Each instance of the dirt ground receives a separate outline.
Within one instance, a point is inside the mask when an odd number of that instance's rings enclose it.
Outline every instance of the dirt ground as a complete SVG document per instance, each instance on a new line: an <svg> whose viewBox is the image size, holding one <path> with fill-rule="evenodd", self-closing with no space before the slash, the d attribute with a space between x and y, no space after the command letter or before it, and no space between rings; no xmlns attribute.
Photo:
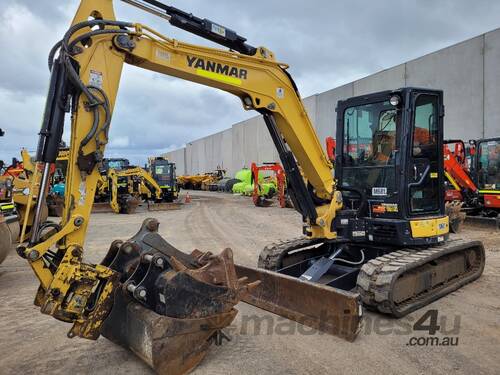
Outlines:
<svg viewBox="0 0 500 375"><path fill-rule="evenodd" d="M325 374L329 373L350 374L382 373L387 374L443 374L448 373L471 374L498 374L500 347L500 232L466 228L460 236L483 241L487 252L487 262L483 276L477 281L415 313L400 320L386 319L377 314L366 312L364 329L353 343L300 326L243 303L238 305L239 314L229 331L232 341L213 348L194 374ZM160 233L178 248L189 251L195 248L215 252L230 246L234 251L236 261L241 264L255 266L259 252L268 242L300 236L301 222L299 215L293 210L274 207L257 208L252 205L251 199L217 193L198 193L190 204L177 211L157 212L142 212L132 215L96 214L92 216L85 248L87 261L99 262L113 239L126 239L135 233L145 217L157 217L160 222ZM0 268L0 374L151 374L151 370L130 352L101 337L97 342L65 338L69 325L40 314L32 302L37 286L36 280L27 264L12 252ZM410 329L428 309L437 309L441 328L436 336L458 338L457 346L408 345L412 337L427 337L427 333ZM256 318L264 318L260 328L254 323Z"/></svg>

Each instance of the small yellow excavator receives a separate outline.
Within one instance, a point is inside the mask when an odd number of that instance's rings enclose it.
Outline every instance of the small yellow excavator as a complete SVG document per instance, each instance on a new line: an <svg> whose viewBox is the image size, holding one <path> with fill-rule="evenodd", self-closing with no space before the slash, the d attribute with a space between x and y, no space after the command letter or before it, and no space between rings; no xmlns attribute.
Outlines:
<svg viewBox="0 0 500 375"><path fill-rule="evenodd" d="M35 215L34 208L36 202L39 201L41 176L41 171L33 160L27 149L22 149L21 153L22 167L22 172L14 177L13 182L13 201L16 207L16 211L18 212L21 229L19 240L23 241L30 236ZM41 208L40 215L44 222L48 216L48 208L45 201ZM49 170L49 174L52 174L52 170ZM44 189L46 193L48 188Z"/></svg>
<svg viewBox="0 0 500 375"><path fill-rule="evenodd" d="M173 198L167 189L163 190L150 173L139 167L131 167L121 170L109 169L107 176L110 195L110 207L116 213L122 213L131 214L135 212L136 208L140 203L142 198L146 201L149 211L159 211L180 208L180 205L174 204L168 201Z"/></svg>
<svg viewBox="0 0 500 375"><path fill-rule="evenodd" d="M336 172L323 150L286 64L277 61L272 50L247 44L245 39L229 28L153 0L124 0L128 3L162 18L173 25L230 49L217 49L180 42L141 24L115 20L112 0L82 0L68 31L49 53L51 77L36 159L42 167L41 191L45 191L51 163L55 162L64 126L65 110L72 112L71 137L64 212L55 234L40 236L43 195L38 198L34 225L29 242L17 248L18 255L26 259L41 283L34 301L43 313L73 325L67 336L95 339L102 335L136 353L159 373L178 374L192 370L203 358L212 342L221 342L221 332L236 316L235 304L242 300L312 327L353 340L359 331L362 317L361 300L369 307L398 317L419 308L479 277L484 266L484 250L480 241L448 241L448 218L444 213L443 197L442 136L444 109L442 91L408 88L364 96L339 103ZM235 265L230 248L217 255L196 250L188 254L175 248L158 234L158 220L146 219L138 233L126 241L114 240L100 265L83 262L84 244L103 156L124 63L223 90L240 98L244 109L258 111L263 117L282 161L294 206L303 218L303 238L266 247L258 259L262 270ZM416 142L415 133L422 128L430 133Z"/></svg>
<svg viewBox="0 0 500 375"><path fill-rule="evenodd" d="M166 158L162 157L152 157L148 159L149 163L148 168L152 177L161 189L162 193L162 200L166 202L172 202L178 199L180 187L177 182L176 175L176 167L175 163L171 162Z"/></svg>
<svg viewBox="0 0 500 375"><path fill-rule="evenodd" d="M21 150L21 163L16 159L13 160L13 164L6 168L0 179L0 230L1 234L0 239L0 262L4 260L13 244L20 241L24 241L30 234L34 218L34 206L38 197L41 175L26 148ZM41 218L45 221L48 215L47 205L43 204L41 212Z"/></svg>
<svg viewBox="0 0 500 375"><path fill-rule="evenodd" d="M19 222L19 218L13 200L13 176L4 173L5 164L0 160L0 264L4 261L19 236L20 229ZM4 136L4 131L0 128L0 137Z"/></svg>

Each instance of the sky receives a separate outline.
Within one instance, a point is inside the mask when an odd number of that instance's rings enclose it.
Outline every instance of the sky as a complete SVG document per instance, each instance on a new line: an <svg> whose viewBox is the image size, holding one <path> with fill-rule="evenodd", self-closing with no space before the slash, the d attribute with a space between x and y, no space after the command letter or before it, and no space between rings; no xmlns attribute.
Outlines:
<svg viewBox="0 0 500 375"><path fill-rule="evenodd" d="M167 3L192 13L201 18L207 18L236 31L255 46L265 46L274 52L278 60L287 63L303 97L319 93L500 27L500 2L491 0L377 0L300 0L255 0L249 1L219 0L171 0ZM217 90L126 65L123 73L110 131L110 142L106 150L107 157L128 157L132 163L142 165L148 157L179 148L191 141L228 128L233 124L257 114L244 111L238 98ZM6 134L0 140L0 158L9 163L12 157L20 157L21 147L35 151L49 77L47 56L50 49L66 31L79 4L79 0L0 0L0 51L0 127ZM215 46L210 42L173 27L162 19L115 0L115 11L118 20L144 23L170 37L196 44Z"/></svg>

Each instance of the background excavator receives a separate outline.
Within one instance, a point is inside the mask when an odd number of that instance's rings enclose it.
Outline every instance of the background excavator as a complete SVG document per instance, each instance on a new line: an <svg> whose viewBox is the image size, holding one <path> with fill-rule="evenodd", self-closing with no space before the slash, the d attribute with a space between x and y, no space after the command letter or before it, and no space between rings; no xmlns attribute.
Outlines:
<svg viewBox="0 0 500 375"><path fill-rule="evenodd" d="M41 192L45 190L63 132L66 108L72 114L70 149L65 194L65 209L60 223L48 234L41 236L43 195L38 196L33 230L29 242L18 247L16 252L28 262L41 283L34 301L43 313L73 324L67 336L96 339L100 334L134 351L158 372L172 374L188 372L202 360L211 342L221 342L221 330L236 317L234 305L243 300L315 328L353 340L359 331L361 319L360 295L365 305L400 317L480 276L484 263L484 250L480 242L447 241L448 223L443 204L442 128L443 108L441 91L408 88L350 99L338 104L336 180L332 163L324 153L286 64L278 62L270 49L251 46L233 30L153 0L128 0L124 1L163 18L173 25L231 49L227 50L197 46L170 39L144 25L115 20L111 0L82 0L69 30L49 53L50 84L36 158L42 167ZM266 248L258 261L270 271L234 265L231 249L225 249L219 256L194 250L190 255L177 250L158 234L158 221L147 218L138 233L126 241L115 240L100 265L83 262L83 247L118 88L122 67L125 63L223 90L239 97L245 109L261 113L277 149L287 176L292 201L303 218L303 238ZM433 134L425 144L414 142L415 129L425 127Z"/></svg>
<svg viewBox="0 0 500 375"><path fill-rule="evenodd" d="M97 186L97 192L95 197L94 212L107 212L111 211L117 213L132 214L136 212L137 207L143 200L147 202L148 210L153 211L158 211L179 208L179 205L167 204L178 198L177 187L175 184L175 165L161 158L154 162L156 174L152 174L148 171L140 167L130 165L129 160L124 158L110 158L103 161L100 171L101 176ZM170 181L174 181L172 187Z"/></svg>
<svg viewBox="0 0 500 375"><path fill-rule="evenodd" d="M499 228L500 220L500 138L489 138L491 139L470 140L468 147L462 140L446 140L444 146L444 165L446 178L446 189L445 200L450 204L461 209L462 219L466 213L469 219L473 219L480 223L487 223Z"/></svg>
<svg viewBox="0 0 500 375"><path fill-rule="evenodd" d="M13 177L4 172L5 166L3 161L0 161L0 264L4 261L19 236L20 231L19 218L13 200ZM0 128L0 137L3 137L6 133Z"/></svg>
<svg viewBox="0 0 500 375"><path fill-rule="evenodd" d="M253 186L252 197L255 206L262 207L271 205L273 196L277 195L278 202L281 208L285 208L287 204L286 189L286 177L283 168L279 163L269 162L259 166L255 163L251 163L251 170L252 176L251 181ZM275 178L271 180L272 183L266 194L264 184L266 183L265 179L260 178L260 171L270 171L275 174Z"/></svg>
<svg viewBox="0 0 500 375"><path fill-rule="evenodd" d="M480 196L480 201L482 205L482 214L485 216L499 219L500 215L500 138L490 138L486 139L481 139L473 142L474 152L472 159L472 167L471 174L476 181Z"/></svg>
<svg viewBox="0 0 500 375"><path fill-rule="evenodd" d="M110 193L109 202L112 209L115 213L125 213L130 214L135 212L136 208L140 203L141 199L145 200L149 211L159 211L179 208L179 205L173 205L172 202L177 196L177 191L175 187L172 189L166 185L160 186L152 175L144 169L139 167L130 167L117 171L113 169L109 169L107 175L109 189ZM156 178L163 177L159 170L164 168L163 164L162 167L157 168L158 172ZM172 180L175 184L175 179Z"/></svg>
<svg viewBox="0 0 500 375"><path fill-rule="evenodd" d="M154 157L149 159L148 168L152 177L161 190L161 200L168 202L172 202L178 199L179 189L180 191L176 176L176 167L175 163L169 162L169 160L163 157Z"/></svg>
<svg viewBox="0 0 500 375"><path fill-rule="evenodd" d="M177 179L178 184L182 189L195 190L215 191L218 190L217 183L222 180L223 180L226 172L227 171L219 166L217 166L216 170L212 172L208 172L194 175L188 175L178 176Z"/></svg>

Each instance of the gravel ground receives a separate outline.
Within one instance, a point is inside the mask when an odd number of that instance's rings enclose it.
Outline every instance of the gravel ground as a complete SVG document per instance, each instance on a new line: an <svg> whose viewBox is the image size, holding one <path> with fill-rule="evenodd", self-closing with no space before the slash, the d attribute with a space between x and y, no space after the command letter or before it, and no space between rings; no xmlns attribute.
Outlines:
<svg viewBox="0 0 500 375"><path fill-rule="evenodd" d="M500 232L482 229L465 228L459 237L482 240L487 250L487 262L483 276L477 281L419 311L399 320L385 319L377 314L365 313L365 326L354 343L349 343L339 338L316 332L242 303L238 305L239 314L229 331L234 340L219 347L214 347L194 374L325 374L330 373L353 374L442 374L452 372L462 374L498 374L498 358L500 351ZM299 215L290 209L252 207L251 199L216 193L196 193L193 201L180 210L161 212L140 212L134 215L96 214L92 216L85 248L87 261L99 262L113 239L126 239L135 233L143 219L151 216L159 219L161 234L177 247L186 251L196 248L217 253L226 247L232 247L237 263L255 267L259 252L268 242L300 236L301 224ZM118 373L151 374L151 370L130 352L101 337L97 342L65 338L69 325L40 314L32 303L37 286L36 280L27 264L12 252L0 268L0 374L114 374ZM408 345L412 337L426 336L426 332L415 332L410 327L430 308L438 310L441 329L436 337L448 336L459 339L456 346L418 346ZM249 317L265 318L260 329L248 321Z"/></svg>

